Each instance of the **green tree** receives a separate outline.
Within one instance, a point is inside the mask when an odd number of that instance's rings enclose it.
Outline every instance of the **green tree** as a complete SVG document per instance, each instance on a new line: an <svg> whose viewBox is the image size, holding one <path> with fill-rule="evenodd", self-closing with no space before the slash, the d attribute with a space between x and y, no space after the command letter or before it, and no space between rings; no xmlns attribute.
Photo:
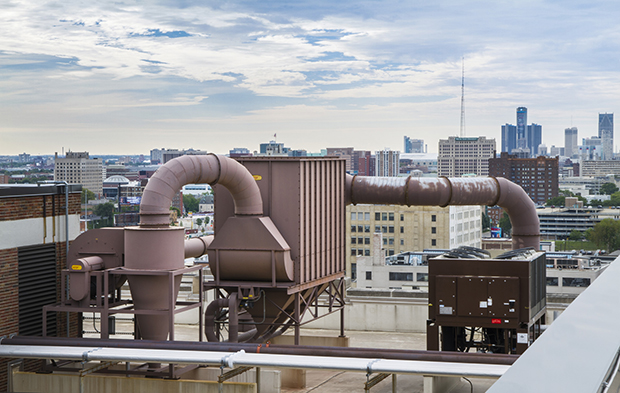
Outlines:
<svg viewBox="0 0 620 393"><path fill-rule="evenodd" d="M588 240L592 241L599 247L605 247L608 252L611 252L620 248L620 221L608 218L603 220L595 225L592 229L587 232Z"/></svg>
<svg viewBox="0 0 620 393"><path fill-rule="evenodd" d="M203 222L202 218L197 218L196 221L196 225L199 227L201 227Z"/></svg>
<svg viewBox="0 0 620 393"><path fill-rule="evenodd" d="M94 214L101 217L102 220L96 223L95 226L96 228L114 226L114 210L115 210L113 202L105 202L107 203L98 204L94 206L93 211Z"/></svg>
<svg viewBox="0 0 620 393"><path fill-rule="evenodd" d="M613 183L603 183L600 188L600 192L605 195L611 195L619 191L619 188Z"/></svg>
<svg viewBox="0 0 620 393"><path fill-rule="evenodd" d="M582 240L583 236L582 232L581 232L577 230L572 230L569 236L569 240L576 241Z"/></svg>
<svg viewBox="0 0 620 393"><path fill-rule="evenodd" d="M96 197L94 193L86 188L82 188L81 199L81 203L83 204L87 203L87 201L96 199Z"/></svg>
<svg viewBox="0 0 620 393"><path fill-rule="evenodd" d="M502 230L502 233L508 236L510 235L512 227L508 214L504 212L502 217L501 217L499 222L499 226Z"/></svg>
<svg viewBox="0 0 620 393"><path fill-rule="evenodd" d="M190 194L186 194L188 195L183 195L183 204L186 212L198 212L199 208L199 200L192 195Z"/></svg>
<svg viewBox="0 0 620 393"><path fill-rule="evenodd" d="M565 205L565 200L566 196L557 196L559 197L554 197L547 200L546 202L546 206L561 206Z"/></svg>
<svg viewBox="0 0 620 393"><path fill-rule="evenodd" d="M99 216L103 218L109 218L107 219L113 218L114 214L114 204L111 202L105 202L107 203L98 204L94 206L93 210L94 214Z"/></svg>

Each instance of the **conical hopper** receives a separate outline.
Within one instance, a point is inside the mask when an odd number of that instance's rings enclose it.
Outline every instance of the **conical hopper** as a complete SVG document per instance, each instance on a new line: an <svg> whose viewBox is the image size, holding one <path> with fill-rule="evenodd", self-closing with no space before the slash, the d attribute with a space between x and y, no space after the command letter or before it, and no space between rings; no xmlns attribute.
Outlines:
<svg viewBox="0 0 620 393"><path fill-rule="evenodd" d="M176 303L182 277L181 275L175 276L173 286L170 282L170 276L167 271L183 268L184 264L184 228L180 227L153 228L125 227L125 269L142 270L141 274L129 274L128 279L135 310L167 310ZM136 317L142 338L150 340L167 340L169 332L169 317L165 315L143 315L137 314ZM174 300L171 304L170 300L171 295Z"/></svg>

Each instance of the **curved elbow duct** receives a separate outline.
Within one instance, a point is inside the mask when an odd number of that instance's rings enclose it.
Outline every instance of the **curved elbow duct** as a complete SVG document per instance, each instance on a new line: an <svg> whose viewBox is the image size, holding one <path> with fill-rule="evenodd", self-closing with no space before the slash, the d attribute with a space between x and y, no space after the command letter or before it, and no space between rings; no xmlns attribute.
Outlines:
<svg viewBox="0 0 620 393"><path fill-rule="evenodd" d="M207 253L207 249L212 242L213 242L214 236L210 235L208 236L198 237L185 240L185 244L184 248L185 252L185 258L197 258L206 254Z"/></svg>
<svg viewBox="0 0 620 393"><path fill-rule="evenodd" d="M485 205L490 206L497 205L504 208L511 220L513 249L528 247L539 249L539 220L534 203L521 187L503 178L448 178L444 177L436 178L390 177L368 177L347 175L345 192L346 204L389 204L413 206L439 206L444 207L450 205Z"/></svg>
<svg viewBox="0 0 620 393"><path fill-rule="evenodd" d="M193 156L187 155L176 158L163 165L150 179L143 193L140 209L140 227L160 227L169 225L170 206L174 197L184 185L197 183L220 184L229 190L235 202L235 215L263 215L262 199L257 185L250 172L242 165L236 161L225 156L210 154Z"/></svg>

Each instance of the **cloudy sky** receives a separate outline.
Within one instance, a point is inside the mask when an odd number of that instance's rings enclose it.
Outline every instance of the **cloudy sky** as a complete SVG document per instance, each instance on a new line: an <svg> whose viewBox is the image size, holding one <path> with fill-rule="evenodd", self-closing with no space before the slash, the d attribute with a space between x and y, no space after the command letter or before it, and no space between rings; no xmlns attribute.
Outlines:
<svg viewBox="0 0 620 393"><path fill-rule="evenodd" d="M96 154L144 154L155 148L192 148L224 153L237 146L254 150L277 134L277 140L290 147L315 152L325 147L348 146L370 150L389 148L402 150L403 135L426 140L429 152L437 152L437 139L459 134L460 124L462 57L465 65L466 135L500 138L501 124L516 123L516 106L528 107L528 123L543 124L543 144L562 146L565 127L578 126L580 138L597 134L598 112L616 112L620 105L620 4L617 0L491 1L290 1L201 1L187 0L136 2L120 0L107 2L0 0L0 154L51 154L64 148Z"/></svg>

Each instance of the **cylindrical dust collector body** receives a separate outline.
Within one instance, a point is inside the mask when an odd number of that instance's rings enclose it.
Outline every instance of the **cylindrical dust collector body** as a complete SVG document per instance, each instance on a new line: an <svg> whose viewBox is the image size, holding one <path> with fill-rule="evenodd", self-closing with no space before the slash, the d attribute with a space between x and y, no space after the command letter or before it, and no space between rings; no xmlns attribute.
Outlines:
<svg viewBox="0 0 620 393"><path fill-rule="evenodd" d="M136 227L125 227L125 269L169 271L184 268L184 228L180 227L146 228ZM181 281L182 275L175 276L174 287L169 292L169 275L139 275L129 274L128 279L133 300L136 310L169 310L171 295L175 304ZM153 340L166 340L169 332L169 320L167 315L136 315L138 325L142 338Z"/></svg>

